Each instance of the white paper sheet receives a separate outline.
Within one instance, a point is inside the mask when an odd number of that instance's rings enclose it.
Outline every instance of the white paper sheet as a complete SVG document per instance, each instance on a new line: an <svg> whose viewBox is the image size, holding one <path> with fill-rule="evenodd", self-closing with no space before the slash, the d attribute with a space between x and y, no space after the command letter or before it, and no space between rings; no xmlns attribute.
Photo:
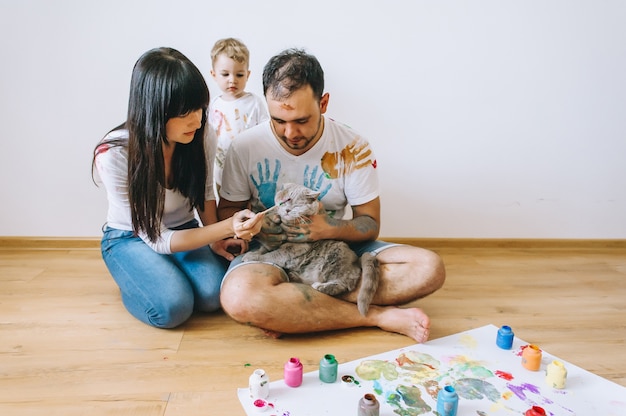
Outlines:
<svg viewBox="0 0 626 416"><path fill-rule="evenodd" d="M573 415L588 416L596 415L611 416L626 416L626 388L564 361L544 351L540 370L536 372L525 369L521 364L521 351L528 343L516 337L511 350L500 349L495 343L498 327L491 325L483 327L420 344L379 354L339 365L338 382L331 384L320 382L317 371L305 372L302 385L296 388L287 387L283 380L272 381L266 410L262 413L254 405L247 386L238 390L238 396L247 415L292 416L357 415L358 401L365 393L373 393L380 403L380 416L393 416L436 415L436 395L438 390L447 384L454 386L459 396L458 416L507 415L520 415L533 406L540 406L550 415L569 416ZM545 369L554 360L562 361L568 372L565 389L554 389L545 382ZM347 386L339 380L344 375L352 375L359 385Z"/></svg>

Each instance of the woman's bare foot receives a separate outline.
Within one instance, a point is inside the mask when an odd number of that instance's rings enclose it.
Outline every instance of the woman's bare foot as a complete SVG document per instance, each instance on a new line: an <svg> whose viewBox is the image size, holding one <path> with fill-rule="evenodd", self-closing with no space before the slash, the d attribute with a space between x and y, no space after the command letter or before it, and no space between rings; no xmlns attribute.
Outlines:
<svg viewBox="0 0 626 416"><path fill-rule="evenodd" d="M405 309L392 306L390 307L374 307L374 317L378 327L386 331L399 333L410 337L419 343L427 342L429 335L430 321L427 315L419 308L407 308Z"/></svg>

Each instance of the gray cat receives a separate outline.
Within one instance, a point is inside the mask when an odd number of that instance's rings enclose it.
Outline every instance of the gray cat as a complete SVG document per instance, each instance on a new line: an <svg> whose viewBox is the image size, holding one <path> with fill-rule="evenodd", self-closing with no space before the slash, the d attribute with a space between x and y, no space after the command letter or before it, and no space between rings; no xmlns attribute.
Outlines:
<svg viewBox="0 0 626 416"><path fill-rule="evenodd" d="M242 261L267 261L282 267L288 274L290 281L308 284L317 290L332 296L340 295L355 290L362 276L363 281L358 293L357 304L360 313L365 316L378 287L380 274L376 257L371 253L365 253L359 258L344 241L332 240L320 240L306 243L284 243L277 249L270 251L264 248L246 253L243 257ZM301 185L287 183L275 195L275 208L282 222L291 222L304 221L305 217L316 214L319 208L318 196L321 194Z"/></svg>

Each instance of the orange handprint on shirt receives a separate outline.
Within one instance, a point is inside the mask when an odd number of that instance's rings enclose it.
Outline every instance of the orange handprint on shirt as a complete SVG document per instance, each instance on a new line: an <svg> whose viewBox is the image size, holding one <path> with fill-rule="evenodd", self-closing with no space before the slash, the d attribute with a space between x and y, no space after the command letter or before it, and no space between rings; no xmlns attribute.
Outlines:
<svg viewBox="0 0 626 416"><path fill-rule="evenodd" d="M370 157L372 153L368 143L357 136L352 142L339 152L332 153L326 152L321 159L321 165L323 169L332 180L349 174L357 170L371 165L376 167L376 161L372 161Z"/></svg>

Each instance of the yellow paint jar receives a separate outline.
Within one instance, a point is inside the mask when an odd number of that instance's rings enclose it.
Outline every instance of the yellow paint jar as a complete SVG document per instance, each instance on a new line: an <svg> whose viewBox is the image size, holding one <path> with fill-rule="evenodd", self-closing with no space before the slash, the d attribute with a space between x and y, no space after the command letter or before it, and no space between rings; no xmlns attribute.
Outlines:
<svg viewBox="0 0 626 416"><path fill-rule="evenodd" d="M547 384L554 388L559 389L563 389L565 386L567 375L567 370L562 362L557 360L555 360L547 366L546 371L546 380Z"/></svg>

